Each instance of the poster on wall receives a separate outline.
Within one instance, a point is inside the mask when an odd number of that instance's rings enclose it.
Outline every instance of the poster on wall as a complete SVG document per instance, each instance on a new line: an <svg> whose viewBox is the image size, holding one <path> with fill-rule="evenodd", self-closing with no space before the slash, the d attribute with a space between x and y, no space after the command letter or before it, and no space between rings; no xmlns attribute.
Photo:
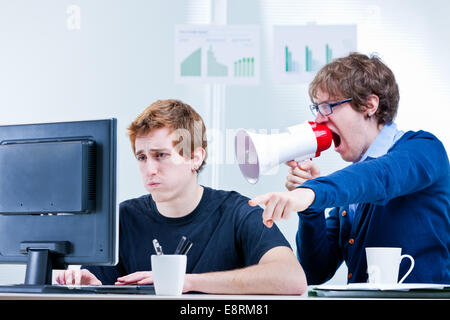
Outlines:
<svg viewBox="0 0 450 320"><path fill-rule="evenodd" d="M191 84L195 83L202 84L212 83L225 84L254 85L259 84L260 74L260 30L258 25L234 25L230 26L208 25L175 25L175 82L179 84Z"/></svg>
<svg viewBox="0 0 450 320"><path fill-rule="evenodd" d="M357 50L357 30L356 25L318 25L312 24L301 26L274 26L274 45L273 64L274 76L273 78L276 83L282 84L311 82L319 69L333 59L347 55L351 52Z"/></svg>

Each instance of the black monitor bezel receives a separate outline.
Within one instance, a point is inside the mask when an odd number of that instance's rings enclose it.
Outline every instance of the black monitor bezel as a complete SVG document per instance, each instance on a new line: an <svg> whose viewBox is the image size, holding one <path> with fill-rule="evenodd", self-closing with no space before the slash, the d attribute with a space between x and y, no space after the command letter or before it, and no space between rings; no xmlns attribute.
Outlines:
<svg viewBox="0 0 450 320"><path fill-rule="evenodd" d="M96 160L97 164L96 179L96 199L95 210L89 213L38 215L34 214L8 215L0 214L0 263L18 264L27 263L28 255L22 252L20 242L66 241L70 243L68 254L58 255L56 261L58 265L116 265L118 260L118 210L116 202L117 138L117 119L113 119L26 124L0 126L0 142L8 140L50 139L54 141L60 138L65 139L72 137L83 137L91 139L96 142Z"/></svg>

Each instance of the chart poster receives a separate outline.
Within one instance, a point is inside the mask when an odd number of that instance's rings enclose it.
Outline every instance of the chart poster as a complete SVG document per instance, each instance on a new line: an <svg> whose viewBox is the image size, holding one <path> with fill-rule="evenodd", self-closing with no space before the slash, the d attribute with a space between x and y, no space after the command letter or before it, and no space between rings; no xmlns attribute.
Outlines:
<svg viewBox="0 0 450 320"><path fill-rule="evenodd" d="M175 30L175 82L181 84L204 83L255 85L259 83L260 75L260 27L253 25L235 25L229 26L207 25L176 25Z"/></svg>
<svg viewBox="0 0 450 320"><path fill-rule="evenodd" d="M311 82L319 69L333 59L348 55L349 53L357 50L357 32L356 25L306 25L302 26L274 26L274 52L273 59L274 81L281 84Z"/></svg>

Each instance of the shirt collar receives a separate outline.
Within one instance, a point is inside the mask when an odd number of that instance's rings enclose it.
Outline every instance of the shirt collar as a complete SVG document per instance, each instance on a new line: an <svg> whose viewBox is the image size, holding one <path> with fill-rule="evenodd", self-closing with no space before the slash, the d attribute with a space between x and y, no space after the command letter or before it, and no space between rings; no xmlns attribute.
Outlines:
<svg viewBox="0 0 450 320"><path fill-rule="evenodd" d="M393 122L392 123L384 125L382 129L373 142L362 157L358 162L362 162L368 158L377 158L387 153L387 152L403 134L404 132L397 129L397 125Z"/></svg>

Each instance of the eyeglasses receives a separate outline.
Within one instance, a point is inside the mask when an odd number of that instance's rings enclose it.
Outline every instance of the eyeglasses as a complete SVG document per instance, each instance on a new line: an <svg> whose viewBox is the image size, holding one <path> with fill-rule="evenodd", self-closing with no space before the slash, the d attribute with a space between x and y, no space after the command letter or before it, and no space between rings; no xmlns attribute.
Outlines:
<svg viewBox="0 0 450 320"><path fill-rule="evenodd" d="M315 118L316 117L318 112L323 116L327 116L331 114L333 112L332 108L352 100L352 98L349 98L333 103L324 102L319 104L314 104L310 105L310 109Z"/></svg>

